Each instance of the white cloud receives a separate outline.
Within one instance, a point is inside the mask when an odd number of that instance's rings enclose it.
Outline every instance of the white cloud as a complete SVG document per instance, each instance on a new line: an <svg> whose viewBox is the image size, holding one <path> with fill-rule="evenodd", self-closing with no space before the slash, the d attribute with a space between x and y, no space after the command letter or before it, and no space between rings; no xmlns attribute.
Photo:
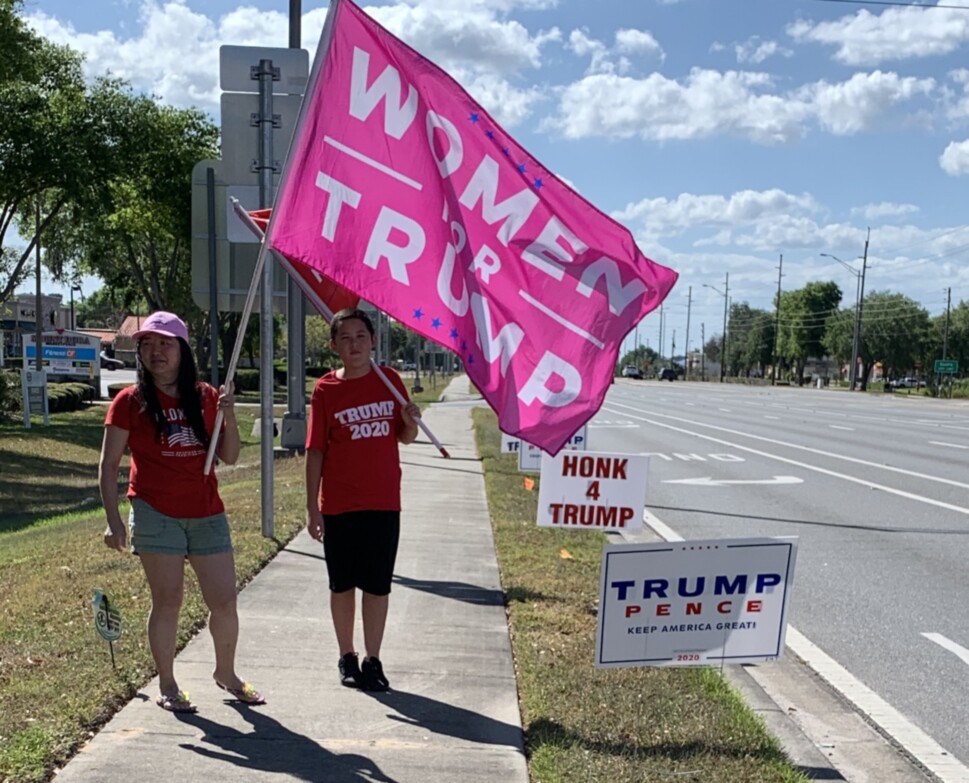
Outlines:
<svg viewBox="0 0 969 783"><path fill-rule="evenodd" d="M762 143L788 142L804 136L812 120L828 131L840 135L857 133L871 126L895 105L932 92L936 83L931 79L904 78L892 73L860 73L843 83L816 82L786 93L772 93L773 82L769 74L747 71L718 71L696 68L681 82L655 72L642 80L613 74L591 74L561 89L558 115L545 120L542 127L572 139L597 136L659 140L705 138L717 135L734 135Z"/></svg>
<svg viewBox="0 0 969 783"><path fill-rule="evenodd" d="M955 120L969 118L969 69L955 69L949 73L950 80L956 84L955 90L946 84L945 90L946 106L946 113L949 118ZM957 95L956 90L961 90L961 95Z"/></svg>
<svg viewBox="0 0 969 783"><path fill-rule="evenodd" d="M940 157L939 162L942 169L948 174L954 176L969 174L969 139L959 142L953 142L948 145Z"/></svg>
<svg viewBox="0 0 969 783"><path fill-rule="evenodd" d="M569 35L566 48L578 57L590 57L590 63L586 71L586 75L599 74L627 73L632 67L632 61L625 55L646 54L657 56L662 60L665 56L663 49L652 35L647 31L622 28L615 33L615 45L611 49L598 39L590 38L587 29L575 29Z"/></svg>
<svg viewBox="0 0 969 783"><path fill-rule="evenodd" d="M969 40L969 13L961 9L910 6L906 8L890 8L876 15L864 9L835 21L816 23L804 20L789 24L786 32L797 42L811 42L838 46L834 59L850 65L877 64L884 61L944 55L953 52Z"/></svg>
<svg viewBox="0 0 969 783"><path fill-rule="evenodd" d="M749 62L755 64L759 64L772 56L778 55L790 58L794 52L781 46L775 41L764 41L755 36L742 43L735 44L734 48L738 63Z"/></svg>
<svg viewBox="0 0 969 783"><path fill-rule="evenodd" d="M823 128L837 135L848 135L860 132L873 125L875 119L883 115L888 107L911 99L919 95L930 95L935 87L935 81L931 79L917 79L913 77L900 77L896 74L876 71L871 73L856 73L847 81L835 84L820 81L802 89L803 97L815 107L818 120Z"/></svg>
<svg viewBox="0 0 969 783"><path fill-rule="evenodd" d="M868 204L861 207L856 207L851 210L851 214L857 216L861 216L869 220L877 220L881 218L892 217L897 217L908 214L919 212L919 207L912 204L899 204L887 202L882 202L875 204Z"/></svg>
<svg viewBox="0 0 969 783"><path fill-rule="evenodd" d="M645 199L613 213L614 218L624 221L631 221L641 225L649 232L664 236L681 233L691 229L718 227L739 227L753 225L762 220L774 220L779 217L793 213L815 213L821 208L810 194L793 195L776 188L765 191L744 190L726 197L721 195L699 195L684 193L673 199L659 198Z"/></svg>
<svg viewBox="0 0 969 783"><path fill-rule="evenodd" d="M107 29L88 35L40 11L27 20L43 36L81 51L86 57L85 72L89 78L109 72L130 82L136 90L148 92L173 105L197 105L215 113L219 100L219 46L227 43L244 46L284 46L288 36L288 15L242 6L214 21L190 9L184 0L142 0L138 33L127 38ZM511 126L526 118L534 101L540 96L536 88L515 86L518 73L540 67L542 47L562 37L556 28L532 34L518 22L499 18L496 14L515 7L544 8L555 6L555 0L430 0L417 6L403 4L367 8L368 12L394 33L456 77L500 122ZM302 45L314 55L327 8L309 10L302 18Z"/></svg>
<svg viewBox="0 0 969 783"><path fill-rule="evenodd" d="M655 38L650 32L636 29L620 29L615 33L616 51L632 54L643 53L663 56L663 50Z"/></svg>

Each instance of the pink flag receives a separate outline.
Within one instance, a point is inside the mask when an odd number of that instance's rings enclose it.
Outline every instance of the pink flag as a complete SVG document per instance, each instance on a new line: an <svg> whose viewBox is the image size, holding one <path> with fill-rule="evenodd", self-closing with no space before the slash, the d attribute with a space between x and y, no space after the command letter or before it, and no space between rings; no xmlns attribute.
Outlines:
<svg viewBox="0 0 969 783"><path fill-rule="evenodd" d="M677 279L677 273L648 259L637 248L629 231L585 201L521 148L452 78L378 25L349 0L332 1L268 233L269 246L320 271L426 337L460 355L469 376L499 416L500 428L554 454L600 408L610 384L621 341L642 317L660 305Z"/></svg>

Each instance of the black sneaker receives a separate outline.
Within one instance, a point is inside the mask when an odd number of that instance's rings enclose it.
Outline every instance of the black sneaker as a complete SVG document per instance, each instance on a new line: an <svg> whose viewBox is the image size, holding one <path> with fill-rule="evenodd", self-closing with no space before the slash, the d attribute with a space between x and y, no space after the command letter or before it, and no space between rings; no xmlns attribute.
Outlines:
<svg viewBox="0 0 969 783"><path fill-rule="evenodd" d="M351 652L342 656L339 660L338 667L341 684L347 687L362 687L364 682L363 674L361 671L357 653Z"/></svg>
<svg viewBox="0 0 969 783"><path fill-rule="evenodd" d="M383 671L381 663L378 658L370 658L364 659L362 667L363 689L370 691L385 691L389 689L390 685Z"/></svg>

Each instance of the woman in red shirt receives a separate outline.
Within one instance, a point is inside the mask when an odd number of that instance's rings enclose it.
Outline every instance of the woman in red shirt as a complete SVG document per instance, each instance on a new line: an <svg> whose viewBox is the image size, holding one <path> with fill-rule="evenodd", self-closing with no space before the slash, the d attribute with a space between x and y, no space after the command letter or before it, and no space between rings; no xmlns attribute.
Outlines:
<svg viewBox="0 0 969 783"><path fill-rule="evenodd" d="M237 461L241 448L231 387L217 389L199 381L185 323L173 313L158 311L149 316L134 337L137 341L137 384L119 392L108 410L99 466L99 484L108 524L103 537L107 546L124 552L128 533L118 509L117 477L122 455L127 447L131 454L129 482L131 551L139 557L151 591L152 604L148 622L148 641L160 679L159 707L174 712L197 712L187 693L179 688L173 672L179 613L183 597L184 563L187 558L195 572L210 615L209 626L215 649L216 665L213 677L218 686L246 704L261 704L265 701L255 688L237 675L234 662L238 633L234 560L227 519L214 472L204 476L204 465L218 410L223 411L223 427L218 436L217 456L228 465Z"/></svg>

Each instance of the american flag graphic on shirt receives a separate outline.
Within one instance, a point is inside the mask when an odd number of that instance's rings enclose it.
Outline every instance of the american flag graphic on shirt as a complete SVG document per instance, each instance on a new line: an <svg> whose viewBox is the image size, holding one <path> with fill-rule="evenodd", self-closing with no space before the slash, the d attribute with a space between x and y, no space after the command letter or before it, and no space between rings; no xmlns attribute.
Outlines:
<svg viewBox="0 0 969 783"><path fill-rule="evenodd" d="M178 422L169 422L167 427L166 438L169 446L176 446L187 447L196 446L201 444L191 427Z"/></svg>

